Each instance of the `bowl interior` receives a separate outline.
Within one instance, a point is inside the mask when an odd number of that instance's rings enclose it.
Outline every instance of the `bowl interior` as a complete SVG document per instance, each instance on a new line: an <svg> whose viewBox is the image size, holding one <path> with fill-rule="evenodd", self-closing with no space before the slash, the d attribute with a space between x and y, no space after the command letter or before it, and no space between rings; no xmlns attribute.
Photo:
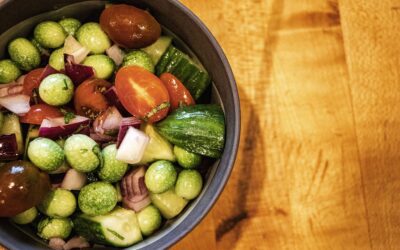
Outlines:
<svg viewBox="0 0 400 250"><path fill-rule="evenodd" d="M135 245L131 249L154 249L165 248L172 244L182 237L200 221L212 206L222 189L230 173L236 154L238 144L240 127L239 104L236 87L231 70L221 49L213 37L200 21L187 9L176 1L172 0L168 1L147 0L145 5L140 1L124 1L130 4L144 8L148 8L158 21L162 24L164 34L174 35L174 42L176 46L188 53L202 63L212 76L213 85L211 90L202 101L205 102L209 101L220 104L224 109L226 117L226 144L222 158L217 161L210 161L206 163L207 167L203 169L206 178L203 190L199 197L195 200L176 218L165 224L163 228L150 237ZM7 53L5 48L10 40L17 37L28 37L37 23L46 20L58 20L64 17L74 17L84 21L97 21L100 13L107 1L90 1L82 2L73 0L69 1L47 1L43 0L31 1L15 0L5 2L0 8L0 34L0 58L4 57ZM29 227L12 227L8 221L3 218L0 223L0 242L11 249L43 249L45 243L37 237ZM20 13L16 14L16 9L20 9Z"/></svg>

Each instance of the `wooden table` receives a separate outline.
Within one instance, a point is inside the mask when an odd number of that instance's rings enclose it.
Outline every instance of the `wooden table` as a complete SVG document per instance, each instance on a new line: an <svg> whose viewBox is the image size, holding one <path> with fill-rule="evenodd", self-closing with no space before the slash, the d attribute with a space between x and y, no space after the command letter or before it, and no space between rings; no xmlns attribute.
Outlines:
<svg viewBox="0 0 400 250"><path fill-rule="evenodd" d="M241 98L242 118L242 135L238 158L229 182L218 202L199 226L173 249L344 249L400 249L400 16L400 0L249 0L243 1L215 0L211 1L183 0L182 2L197 14L213 32L225 51L235 73Z"/></svg>

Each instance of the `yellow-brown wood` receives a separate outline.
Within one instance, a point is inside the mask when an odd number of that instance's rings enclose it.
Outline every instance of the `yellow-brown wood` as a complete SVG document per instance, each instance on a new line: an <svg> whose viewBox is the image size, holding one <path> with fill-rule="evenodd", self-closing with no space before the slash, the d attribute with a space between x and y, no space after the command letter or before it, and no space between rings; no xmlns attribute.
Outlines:
<svg viewBox="0 0 400 250"><path fill-rule="evenodd" d="M230 180L218 202L199 226L171 249L398 249L400 245L400 92L400 2L396 0L256 0L242 1L216 0L212 1L182 0L182 2L201 18L214 34L226 53L237 79L242 107L242 134L239 154Z"/></svg>
<svg viewBox="0 0 400 250"><path fill-rule="evenodd" d="M238 157L231 177L222 195L209 214L196 229L172 248L176 250L253 249L398 249L400 245L400 92L400 2L396 0L253 0L242 1L221 0L181 0L203 20L217 38L227 55L237 79L242 106L242 135Z"/></svg>

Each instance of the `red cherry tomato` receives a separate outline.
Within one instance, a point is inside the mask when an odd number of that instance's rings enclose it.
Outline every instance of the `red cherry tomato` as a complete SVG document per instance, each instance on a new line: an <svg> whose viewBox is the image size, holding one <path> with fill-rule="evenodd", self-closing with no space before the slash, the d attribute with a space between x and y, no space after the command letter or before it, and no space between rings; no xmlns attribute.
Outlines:
<svg viewBox="0 0 400 250"><path fill-rule="evenodd" d="M196 104L190 93L182 83L173 75L169 73L163 73L160 77L160 78L164 85L167 89L170 97L171 107L172 110L174 110L181 106L187 106Z"/></svg>
<svg viewBox="0 0 400 250"><path fill-rule="evenodd" d="M170 103L170 99L167 90L159 78L142 67L134 66L128 66L119 70L116 75L115 84L117 95L125 109L134 116L138 118L151 123L156 122L164 118L168 113Z"/></svg>
<svg viewBox="0 0 400 250"><path fill-rule="evenodd" d="M31 96L34 89L38 88L40 84L40 78L44 70L44 68L39 68L29 72L26 76L24 80L23 87L23 94Z"/></svg>
<svg viewBox="0 0 400 250"><path fill-rule="evenodd" d="M123 4L116 4L104 9L100 17L100 24L102 28L114 42L123 47L132 49L145 47L150 45L156 41L160 37L161 31L160 25L155 18L146 11L135 7Z"/></svg>
<svg viewBox="0 0 400 250"><path fill-rule="evenodd" d="M37 105L32 105L28 113L23 116L20 117L20 122L23 123L34 124L39 125L42 123L43 119L49 118L53 118L62 117L63 115L61 111L57 108L50 106L46 104L35 104Z"/></svg>
<svg viewBox="0 0 400 250"><path fill-rule="evenodd" d="M107 109L109 105L107 100L103 94L108 88L112 86L110 83L102 79L90 79L85 81L79 85L75 92L74 101L74 106L76 111L78 115L82 115L91 119L95 119L99 114Z"/></svg>

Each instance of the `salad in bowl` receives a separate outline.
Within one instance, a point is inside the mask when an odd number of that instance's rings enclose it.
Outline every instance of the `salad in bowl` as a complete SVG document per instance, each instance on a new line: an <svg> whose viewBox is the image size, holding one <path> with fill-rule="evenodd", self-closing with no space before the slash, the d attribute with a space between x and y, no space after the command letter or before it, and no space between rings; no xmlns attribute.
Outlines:
<svg viewBox="0 0 400 250"><path fill-rule="evenodd" d="M53 249L87 248L97 245L117 247L129 247L152 235L170 220L180 215L190 201L196 199L202 191L204 178L204 166L221 157L225 143L225 116L221 106L209 103L208 96L211 86L211 78L207 71L197 60L180 49L173 37L165 34L159 23L148 11L127 4L109 4L102 10L99 20L87 22L70 17L42 21L36 24L28 37L18 37L8 41L7 56L0 63L0 217L7 217L15 224L30 228Z"/></svg>

